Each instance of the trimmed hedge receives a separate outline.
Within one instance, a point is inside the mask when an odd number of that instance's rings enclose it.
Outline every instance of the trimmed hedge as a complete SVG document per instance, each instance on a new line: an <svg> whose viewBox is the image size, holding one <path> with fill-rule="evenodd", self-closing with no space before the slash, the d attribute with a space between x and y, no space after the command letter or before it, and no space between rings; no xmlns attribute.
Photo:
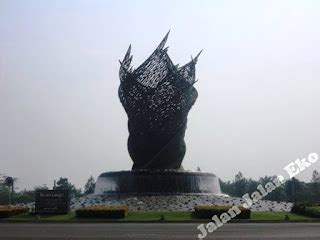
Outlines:
<svg viewBox="0 0 320 240"><path fill-rule="evenodd" d="M15 215L19 215L20 214L29 212L29 208L17 206L0 206L0 218L7 218Z"/></svg>
<svg viewBox="0 0 320 240"><path fill-rule="evenodd" d="M128 206L124 205L121 205L117 206L93 206L81 208L76 210L76 216L79 218L125 218L128 212Z"/></svg>
<svg viewBox="0 0 320 240"><path fill-rule="evenodd" d="M218 217L223 213L228 213L228 211L232 211L233 206L221 206L211 205L213 206L208 205L205 205L201 206L195 206L194 209L193 216L199 218L211 219L214 215L217 215ZM251 214L251 210L238 206L238 208L241 212L233 218L236 219L250 219Z"/></svg>
<svg viewBox="0 0 320 240"><path fill-rule="evenodd" d="M310 206L303 204L297 204L299 203L295 204L294 205L291 210L292 213L298 214L310 217L319 218L320 218L320 207L318 206Z"/></svg>

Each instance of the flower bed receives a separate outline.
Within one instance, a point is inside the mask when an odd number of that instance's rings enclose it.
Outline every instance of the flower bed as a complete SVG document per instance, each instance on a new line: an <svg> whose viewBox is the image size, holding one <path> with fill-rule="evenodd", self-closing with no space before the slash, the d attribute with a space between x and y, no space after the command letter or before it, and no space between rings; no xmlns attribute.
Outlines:
<svg viewBox="0 0 320 240"><path fill-rule="evenodd" d="M15 206L0 206L0 218L7 218L15 215L19 215L20 214L29 212L29 209L25 207Z"/></svg>

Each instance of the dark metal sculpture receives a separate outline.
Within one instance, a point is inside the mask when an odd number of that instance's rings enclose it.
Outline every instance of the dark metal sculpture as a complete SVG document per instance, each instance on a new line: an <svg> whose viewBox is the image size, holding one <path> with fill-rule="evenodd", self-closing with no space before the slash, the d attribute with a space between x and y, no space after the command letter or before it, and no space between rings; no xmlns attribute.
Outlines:
<svg viewBox="0 0 320 240"><path fill-rule="evenodd" d="M184 139L187 122L187 116L189 111L199 95L193 86L195 82L195 67L199 54L187 64L181 67L173 64L167 53L168 47L164 48L169 33L169 31L160 44L147 60L134 70L130 66L132 59L130 46L121 64L119 73L121 83L119 89L119 98L128 116L128 127L129 131L128 146L129 153L134 163L132 169L179 169L185 154L186 148Z"/></svg>

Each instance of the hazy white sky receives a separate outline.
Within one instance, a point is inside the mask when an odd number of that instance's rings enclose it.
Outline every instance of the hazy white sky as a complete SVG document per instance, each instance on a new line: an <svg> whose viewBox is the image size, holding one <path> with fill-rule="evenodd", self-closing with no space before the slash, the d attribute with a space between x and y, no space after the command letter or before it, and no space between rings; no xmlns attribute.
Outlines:
<svg viewBox="0 0 320 240"><path fill-rule="evenodd" d="M43 184L52 185L54 179L64 176L80 188L91 174L96 178L101 173L107 171L131 169L132 163L127 151L127 117L117 97L119 60L131 42L135 68L149 56L170 28L171 32L168 40L169 54L174 62L182 64L190 60L190 55L204 49L197 66L197 73L199 98L190 113L186 136L187 153L183 163L184 168L194 170L199 166L204 171L213 172L224 180L230 180L240 169L246 177L258 178L265 175L284 174L283 167L297 158L305 157L311 152L320 153L320 1L295 0L237 1L174 1L170 0L152 1L46 1L0 0L0 172L18 177L20 189ZM309 180L313 169L320 169L320 162L300 175L300 179Z"/></svg>

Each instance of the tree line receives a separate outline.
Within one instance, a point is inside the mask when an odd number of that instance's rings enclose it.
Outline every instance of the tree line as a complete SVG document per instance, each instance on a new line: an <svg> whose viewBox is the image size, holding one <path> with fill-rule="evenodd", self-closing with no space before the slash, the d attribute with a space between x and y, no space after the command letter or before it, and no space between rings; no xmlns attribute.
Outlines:
<svg viewBox="0 0 320 240"><path fill-rule="evenodd" d="M86 195L91 194L94 192L95 184L95 179L91 175L84 186L83 190L80 188L76 188L73 184L69 182L68 178L62 177L61 177L56 181L55 182L53 189L69 190L70 196L72 198L78 198ZM14 191L13 194L12 202L13 204L34 202L35 200L35 191L38 190L46 190L50 189L45 185L41 185L43 186L37 186L33 188L35 189L30 190ZM5 185L3 180L1 178L0 183L0 205L4 205L8 204L9 200L9 187Z"/></svg>
<svg viewBox="0 0 320 240"><path fill-rule="evenodd" d="M306 203L314 204L315 203L320 203L320 176L319 172L315 170L312 175L312 180L309 182L299 181L298 179L294 178L285 181L285 183L281 187L277 188L272 192L267 195L264 200L278 201ZM233 181L227 181L225 182L220 180L221 191L226 194L236 197L241 197L246 193L250 194L257 190L258 185L265 186L266 183L271 182L277 176L268 176L262 177L257 180L254 180L250 178L245 178L240 171L235 177Z"/></svg>
<svg viewBox="0 0 320 240"><path fill-rule="evenodd" d="M316 203L320 204L320 176L319 172L315 170L313 173L311 182L306 182L293 178L285 181L283 185L267 195L264 199L266 200L291 202L308 203L312 204ZM250 178L245 178L241 172L239 172L232 181L224 181L220 180L221 191L224 193L234 197L242 197L246 192L250 194L257 190L258 185L266 186L265 184L272 181L276 176L268 176L262 177L257 180L254 180ZM55 182L54 189L65 189L69 190L71 197L76 198L91 194L94 192L95 184L95 180L91 175L82 189L84 190L76 188L73 184L68 181L68 178L61 177ZM14 191L13 196L13 203L27 203L35 201L35 191L39 189L49 189L44 185L42 186L37 186L32 190ZM0 181L0 205L8 204L9 194L9 188L5 185L3 181Z"/></svg>

